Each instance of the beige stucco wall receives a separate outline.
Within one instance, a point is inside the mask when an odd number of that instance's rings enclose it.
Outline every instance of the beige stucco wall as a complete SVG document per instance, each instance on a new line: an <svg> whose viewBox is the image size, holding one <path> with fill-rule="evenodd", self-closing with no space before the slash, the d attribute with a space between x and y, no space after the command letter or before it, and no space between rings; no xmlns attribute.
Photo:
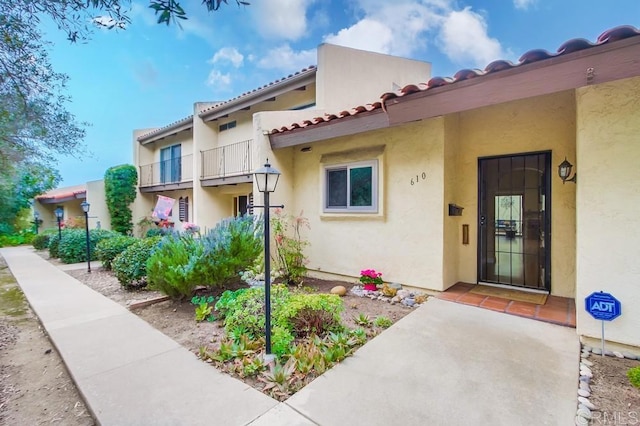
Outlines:
<svg viewBox="0 0 640 426"><path fill-rule="evenodd" d="M382 94L412 84L427 82L431 76L431 63L419 61L328 44L322 44L318 47L317 98L317 106L328 111L335 112L357 106L379 101Z"/></svg>
<svg viewBox="0 0 640 426"><path fill-rule="evenodd" d="M356 278L361 270L372 268L382 272L385 280L423 288L442 289L443 192L443 119L436 119L425 123L416 123L396 129L389 129L311 144L311 152L292 151L293 197L291 201L285 200L285 212L296 215L302 213L310 221L310 229L304 234L311 243L306 252L311 270ZM335 160L328 160L334 165L346 151L352 151L347 157L367 159L370 155L365 148L373 146L384 146L383 154L373 154L379 163L380 200L378 214L328 214L322 212L323 171L320 157L334 155ZM414 181L424 172L427 178Z"/></svg>
<svg viewBox="0 0 640 426"><path fill-rule="evenodd" d="M447 169L454 170L456 175L456 183L450 194L455 194L455 200L450 200L465 208L461 220L454 219L458 224L456 231L447 234L448 238L445 244L456 244L458 255L458 270L457 281L474 283L477 279L477 200L478 184L477 180L478 158L491 156L542 151L551 151L552 214L551 223L551 294L573 298L575 291L575 184L563 184L557 176L557 165L567 157L575 164L575 99L572 91L521 100L461 113L458 118L458 147L455 157L447 157ZM470 224L470 244L464 247L457 238L463 223ZM449 279L445 286L453 285L457 279Z"/></svg>
<svg viewBox="0 0 640 426"><path fill-rule="evenodd" d="M606 324L606 339L640 347L640 269L638 240L640 242L640 148L640 77L615 82L585 87L577 91L577 153L576 170L579 176L577 187L577 292L576 296L577 316L577 329L580 334L600 338L600 322L592 318L584 309L584 298L593 292L602 291L609 292L622 303L622 316Z"/></svg>
<svg viewBox="0 0 640 426"><path fill-rule="evenodd" d="M443 223L443 289L456 283L459 279L458 273L459 263L459 251L469 252L471 245L462 245L462 224L469 224L469 212L463 211L463 216L448 216L448 204L452 203L457 205L461 204L458 198L458 182L460 171L453 165L457 164L457 158L459 150L459 115L452 115L444 118L445 133L444 152L444 184Z"/></svg>
<svg viewBox="0 0 640 426"><path fill-rule="evenodd" d="M89 227L93 229L98 227L98 221L100 224L100 228L110 230L111 228L111 220L106 201L105 189L104 184L104 180L99 180L95 181L86 182L87 188L87 202L90 203L89 220Z"/></svg>

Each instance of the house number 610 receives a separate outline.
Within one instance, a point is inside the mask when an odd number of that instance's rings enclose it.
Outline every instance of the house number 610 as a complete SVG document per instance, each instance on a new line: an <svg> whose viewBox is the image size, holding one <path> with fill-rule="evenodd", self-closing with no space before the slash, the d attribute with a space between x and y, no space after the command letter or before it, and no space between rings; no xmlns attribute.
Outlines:
<svg viewBox="0 0 640 426"><path fill-rule="evenodd" d="M417 183L421 180L426 180L426 173L424 172L423 171L421 175L415 175L415 179L413 176L410 181L411 185L415 185Z"/></svg>

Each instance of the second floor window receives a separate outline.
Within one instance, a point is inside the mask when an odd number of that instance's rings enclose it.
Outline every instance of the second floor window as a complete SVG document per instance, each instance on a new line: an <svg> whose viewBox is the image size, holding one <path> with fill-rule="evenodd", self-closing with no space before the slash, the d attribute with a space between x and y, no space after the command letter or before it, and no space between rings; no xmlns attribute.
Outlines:
<svg viewBox="0 0 640 426"><path fill-rule="evenodd" d="M173 183L181 181L181 145L178 144L161 149L160 154L160 179L161 183Z"/></svg>
<svg viewBox="0 0 640 426"><path fill-rule="evenodd" d="M222 124L219 126L219 130L220 132L228 130L236 127L236 122L235 120L230 122Z"/></svg>

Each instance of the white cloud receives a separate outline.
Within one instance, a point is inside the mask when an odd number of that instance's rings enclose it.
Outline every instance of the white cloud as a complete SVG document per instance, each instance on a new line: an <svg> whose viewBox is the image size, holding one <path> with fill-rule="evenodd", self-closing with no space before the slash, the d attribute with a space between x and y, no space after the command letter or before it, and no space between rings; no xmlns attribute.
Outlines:
<svg viewBox="0 0 640 426"><path fill-rule="evenodd" d="M306 15L307 9L315 0L270 0L252 2L248 9L253 15L257 28L262 35L269 38L292 40L296 40L302 37L307 32L307 19Z"/></svg>
<svg viewBox="0 0 640 426"><path fill-rule="evenodd" d="M443 17L444 11L448 10L449 0L398 0L391 2L384 0L359 0L356 12L362 16L361 20L355 24L334 34L326 35L325 41L336 44L400 56L410 56L418 50L426 46L427 34L437 28Z"/></svg>
<svg viewBox="0 0 640 426"><path fill-rule="evenodd" d="M492 61L503 57L504 55L500 42L494 38L489 37L487 30L487 24L484 18L480 15L472 11L469 6L460 11L452 11L445 18L441 28L439 39L442 45L440 49L453 61L460 64L468 63L470 60L473 65L483 67Z"/></svg>
<svg viewBox="0 0 640 426"><path fill-rule="evenodd" d="M526 10L531 6L536 3L536 0L512 0L514 1L514 5L516 9Z"/></svg>
<svg viewBox="0 0 640 426"><path fill-rule="evenodd" d="M340 30L337 34L331 34L325 37L324 42L358 49L388 54L391 53L391 49L394 35L391 29L387 26L375 20L365 18L348 28Z"/></svg>
<svg viewBox="0 0 640 426"><path fill-rule="evenodd" d="M262 68L269 69L276 69L285 72L290 72L297 71L310 65L314 65L317 61L316 49L298 51L294 51L288 44L284 44L267 52L267 54L258 61L257 65Z"/></svg>
<svg viewBox="0 0 640 426"><path fill-rule="evenodd" d="M397 0L393 2L386 0L357 0L355 7L356 14L360 16L360 20L351 26L324 37L324 41L345 46L400 56L412 57L431 43L454 62L465 65L483 65L501 56L503 50L499 41L489 36L487 24L483 16L475 12L469 6L461 10L455 0ZM522 2L535 0L513 0Z"/></svg>
<svg viewBox="0 0 640 426"><path fill-rule="evenodd" d="M221 61L228 61L236 68L240 67L243 63L244 58L242 54L238 52L238 50L232 47L224 47L217 51L209 62L210 63L214 64Z"/></svg>
<svg viewBox="0 0 640 426"><path fill-rule="evenodd" d="M224 74L219 71L214 69L210 71L206 81L206 85L217 90L215 91L227 91L231 89L231 75L228 73Z"/></svg>

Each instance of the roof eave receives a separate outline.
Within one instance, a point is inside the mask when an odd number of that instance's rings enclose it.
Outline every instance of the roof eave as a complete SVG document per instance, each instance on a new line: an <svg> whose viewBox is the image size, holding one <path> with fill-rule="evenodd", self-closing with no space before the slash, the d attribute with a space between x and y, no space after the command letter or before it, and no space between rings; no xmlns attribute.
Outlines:
<svg viewBox="0 0 640 426"><path fill-rule="evenodd" d="M389 99L385 103L391 126L413 121L499 104L511 101L549 94L640 75L640 37L630 38L535 62L498 72L448 85Z"/></svg>
<svg viewBox="0 0 640 426"><path fill-rule="evenodd" d="M140 136L136 139L143 145L145 145L165 138L171 136L175 135L180 132L192 129L193 125L193 117L189 117L179 121L171 125L151 132L145 135Z"/></svg>
<svg viewBox="0 0 640 426"><path fill-rule="evenodd" d="M229 101L218 106L204 111L197 115L205 121L212 121L264 101L273 97L276 97L303 86L314 83L316 79L317 68L314 67L290 78L286 79L250 93L244 96L241 96L234 100Z"/></svg>
<svg viewBox="0 0 640 426"><path fill-rule="evenodd" d="M280 133L269 134L269 138L272 149L284 148L292 146L302 145L333 138L347 136L355 134L385 128L389 126L389 122L387 114L381 109L377 109L372 111L360 113L356 115L338 119Z"/></svg>

